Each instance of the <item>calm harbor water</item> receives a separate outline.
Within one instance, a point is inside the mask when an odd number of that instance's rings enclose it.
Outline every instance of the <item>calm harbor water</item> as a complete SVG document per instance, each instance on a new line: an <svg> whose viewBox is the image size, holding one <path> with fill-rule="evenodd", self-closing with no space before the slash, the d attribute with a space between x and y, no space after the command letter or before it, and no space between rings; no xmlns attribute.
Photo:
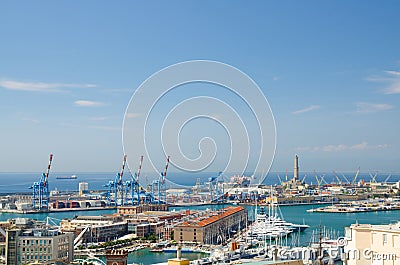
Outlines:
<svg viewBox="0 0 400 265"><path fill-rule="evenodd" d="M296 243L302 245L309 245L314 233L315 234L321 226L325 227L325 230L331 232L335 231L336 235L344 235L344 227L348 226L358 221L358 223L383 224L388 224L400 221L400 211L364 212L366 213L309 213L305 210L318 207L322 205L299 205L295 206L281 206L280 209L286 221L297 223L305 223L311 227L299 235L293 235L287 239L288 244ZM34 218L40 220L44 220L49 216L57 219L72 218L76 215L98 215L115 213L115 210L103 210L99 211L83 211L55 213L20 214L0 213L0 220L6 220L10 218L21 217L25 217ZM129 254L129 263L137 263L147 265L166 261L167 259L176 256L172 253L152 253L145 249ZM195 210L218 209L226 206L224 205L204 205L206 206L177 207L172 207L171 210L178 210L188 209ZM254 214L255 206L245 206L248 211L250 220L254 218ZM191 260L200 258L201 254L184 254Z"/></svg>
<svg viewBox="0 0 400 265"><path fill-rule="evenodd" d="M129 254L128 261L128 263L133 263L147 265L158 263L166 262L168 259L177 257L175 253L155 253L149 252L149 249L143 249ZM190 260L194 260L202 258L207 256L207 254L199 253L182 253L182 257L187 258Z"/></svg>

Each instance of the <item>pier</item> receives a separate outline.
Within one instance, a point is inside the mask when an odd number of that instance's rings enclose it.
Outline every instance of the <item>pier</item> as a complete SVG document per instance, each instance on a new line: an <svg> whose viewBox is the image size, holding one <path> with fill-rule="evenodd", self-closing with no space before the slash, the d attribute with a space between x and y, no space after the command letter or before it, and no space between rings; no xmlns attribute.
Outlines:
<svg viewBox="0 0 400 265"><path fill-rule="evenodd" d="M387 211L391 211L400 210L400 201L383 200L385 201L356 201L331 205L325 207L321 207L307 210L307 212L335 213L353 213L366 212Z"/></svg>

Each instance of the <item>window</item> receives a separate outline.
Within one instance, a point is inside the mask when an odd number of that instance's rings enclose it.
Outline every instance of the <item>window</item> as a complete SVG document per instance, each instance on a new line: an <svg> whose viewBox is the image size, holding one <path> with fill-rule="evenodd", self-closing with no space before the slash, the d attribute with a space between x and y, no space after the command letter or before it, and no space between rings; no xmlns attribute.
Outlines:
<svg viewBox="0 0 400 265"><path fill-rule="evenodd" d="M383 243L384 245L387 244L387 234L383 234Z"/></svg>
<svg viewBox="0 0 400 265"><path fill-rule="evenodd" d="M398 247L399 243L398 245L399 241L399 236L397 235L393 235L392 238L392 247Z"/></svg>

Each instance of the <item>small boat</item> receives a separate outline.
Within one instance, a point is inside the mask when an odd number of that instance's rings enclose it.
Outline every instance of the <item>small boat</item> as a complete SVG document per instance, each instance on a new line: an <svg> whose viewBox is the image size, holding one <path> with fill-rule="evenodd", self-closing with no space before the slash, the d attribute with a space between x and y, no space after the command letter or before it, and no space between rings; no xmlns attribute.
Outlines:
<svg viewBox="0 0 400 265"><path fill-rule="evenodd" d="M153 248L155 249L150 249L150 252L157 253L161 253L165 251L161 248Z"/></svg>
<svg viewBox="0 0 400 265"><path fill-rule="evenodd" d="M183 247L181 250L181 253L186 253L201 252L199 249L187 248ZM162 250L166 253L172 253L177 252L177 248L175 247L167 247L169 248L165 248Z"/></svg>
<svg viewBox="0 0 400 265"><path fill-rule="evenodd" d="M55 178L57 179L77 179L77 176L76 175L72 175L70 176L59 176Z"/></svg>

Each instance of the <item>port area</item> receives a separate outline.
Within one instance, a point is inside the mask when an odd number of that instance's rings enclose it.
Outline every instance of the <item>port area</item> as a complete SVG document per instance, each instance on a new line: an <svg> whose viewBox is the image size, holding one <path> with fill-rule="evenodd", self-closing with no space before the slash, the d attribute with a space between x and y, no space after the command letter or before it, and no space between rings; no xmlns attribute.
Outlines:
<svg viewBox="0 0 400 265"><path fill-rule="evenodd" d="M345 203L340 203L323 207L312 209L307 210L307 212L331 213L353 213L366 212L385 211L400 210L400 201L396 199L397 200L390 199L380 200L356 201L349 202Z"/></svg>
<svg viewBox="0 0 400 265"><path fill-rule="evenodd" d="M1 209L0 212L7 213L27 214L40 213L60 212L64 212L83 211L96 211L110 209L115 209L118 207L112 206L105 206L104 207L100 207L80 208L65 208L59 209L55 208L51 208L48 210L33 210L35 209L29 210L7 209Z"/></svg>
<svg viewBox="0 0 400 265"><path fill-rule="evenodd" d="M17 194L0 196L0 213L9 213L26 214L39 213L62 212L85 211L93 211L109 209L117 209L117 206L113 205L108 205L106 199L99 196L93 197L85 195L80 195L76 192L64 193L50 195L50 201L48 209L32 209L31 195L25 194ZM365 199L365 196L348 196L344 197L336 196L318 196L313 195L309 196L304 196L279 198L274 202L278 205L283 206L308 205L324 205L346 201L350 199L357 201L361 201ZM240 202L232 200L226 200L219 202L212 202L206 201L198 203L174 202L173 203L169 202L167 206L172 207L204 206L210 206L218 204L228 204L246 206L267 206L271 203L265 200L251 201L246 201ZM316 211L324 208L317 208Z"/></svg>
<svg viewBox="0 0 400 265"><path fill-rule="evenodd" d="M8 213L27 214L38 213L61 212L86 211L95 211L109 209L115 209L116 205L108 205L106 199L101 196L101 191L93 191L87 194L80 194L76 191L51 191L50 193L48 207L39 208L33 206L32 199L32 195L27 193L11 194L3 194L0 198L0 213Z"/></svg>
<svg viewBox="0 0 400 265"><path fill-rule="evenodd" d="M0 196L0 213L12 213L23 214L61 212L86 211L92 211L110 209L117 209L117 206L108 204L106 198L100 195L105 191L92 191L87 194L80 194L77 192L62 192L59 191L50 193L49 208L40 209L32 207L32 196L26 193L5 195ZM330 205L325 207L317 207L308 211L313 212L352 212L381 211L396 210L400 209L400 202L398 198L394 197L385 199L381 199L381 203L368 198L368 194L356 195L326 195L322 196L314 195L292 196L286 196L279 194L274 200L274 204L281 206L312 205ZM219 202L218 201L212 202L208 201L198 202L186 202L168 201L168 207L209 206L217 204L228 204L246 206L267 206L272 202L268 199L245 200L241 201L227 199Z"/></svg>

